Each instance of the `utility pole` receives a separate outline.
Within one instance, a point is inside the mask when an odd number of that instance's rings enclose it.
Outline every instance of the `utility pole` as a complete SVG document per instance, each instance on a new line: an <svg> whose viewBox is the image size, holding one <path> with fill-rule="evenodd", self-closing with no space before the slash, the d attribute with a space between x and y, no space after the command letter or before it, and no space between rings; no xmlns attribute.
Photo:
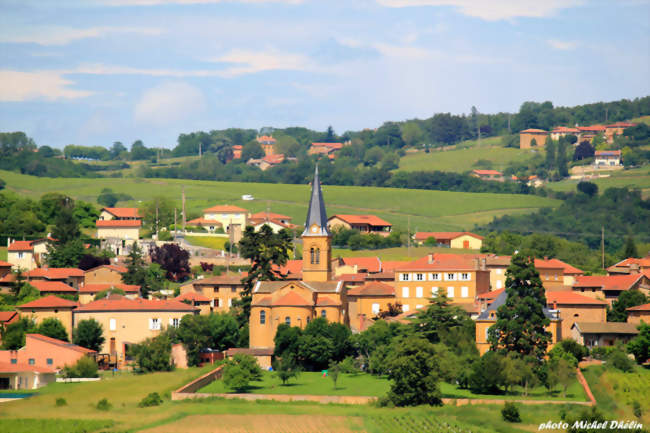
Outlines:
<svg viewBox="0 0 650 433"><path fill-rule="evenodd" d="M605 123L609 122L608 121L608 107L606 107L605 114Z"/></svg>
<svg viewBox="0 0 650 433"><path fill-rule="evenodd" d="M203 143L199 142L199 157L203 156L202 155L202 144Z"/></svg>
<svg viewBox="0 0 650 433"><path fill-rule="evenodd" d="M186 220L185 201L185 194L184 185L182 188L182 227L183 233L185 233L186 227Z"/></svg>
<svg viewBox="0 0 650 433"><path fill-rule="evenodd" d="M602 226L601 229L601 244L602 262L602 269L605 269L605 261L604 242L604 226Z"/></svg>

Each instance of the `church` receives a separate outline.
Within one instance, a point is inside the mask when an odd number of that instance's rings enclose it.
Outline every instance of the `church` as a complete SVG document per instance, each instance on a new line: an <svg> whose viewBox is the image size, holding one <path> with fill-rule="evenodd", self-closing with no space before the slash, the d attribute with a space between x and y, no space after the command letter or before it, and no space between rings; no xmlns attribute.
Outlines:
<svg viewBox="0 0 650 433"><path fill-rule="evenodd" d="M327 226L327 217L318 174L318 168L316 168L312 184L310 201L303 233L302 232L303 253L302 280L258 281L253 289L250 322L250 349L274 348L274 339L278 325L282 323L303 328L312 320L319 317L325 318L330 322L336 322L348 325L346 291L343 281L333 281L331 253L331 234Z"/></svg>

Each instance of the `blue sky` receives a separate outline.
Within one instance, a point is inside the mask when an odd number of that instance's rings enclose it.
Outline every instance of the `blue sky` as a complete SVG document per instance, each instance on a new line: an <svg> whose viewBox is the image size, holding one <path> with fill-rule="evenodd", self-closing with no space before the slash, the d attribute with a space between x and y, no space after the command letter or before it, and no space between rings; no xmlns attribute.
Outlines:
<svg viewBox="0 0 650 433"><path fill-rule="evenodd" d="M467 113L474 104L481 112L516 111L524 100L551 101L556 105L570 105L650 95L650 2L637 0L601 1L575 0L229 0L60 0L54 1L0 0L0 131L24 130L40 145L62 147L68 144L109 146L114 140L129 144L141 138L147 146L174 147L179 133L232 127L303 126L323 130L331 123L337 132L381 125L384 121L428 117L437 112Z"/></svg>

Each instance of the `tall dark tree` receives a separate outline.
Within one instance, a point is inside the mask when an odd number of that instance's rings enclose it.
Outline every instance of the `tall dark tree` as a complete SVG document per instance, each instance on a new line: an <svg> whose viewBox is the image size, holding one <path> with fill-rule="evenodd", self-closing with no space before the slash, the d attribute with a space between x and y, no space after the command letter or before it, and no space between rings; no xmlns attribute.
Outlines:
<svg viewBox="0 0 650 433"><path fill-rule="evenodd" d="M583 140L575 149L573 160L576 161L584 159L593 157L595 153L595 149L594 148L589 140ZM576 136L571 136L574 137Z"/></svg>
<svg viewBox="0 0 650 433"><path fill-rule="evenodd" d="M330 124L330 126L328 126L324 139L325 142L335 142L337 138L333 128Z"/></svg>
<svg viewBox="0 0 650 433"><path fill-rule="evenodd" d="M74 213L74 204L71 199L66 199L65 203L61 207L58 214L55 219L55 223L52 232L53 241L47 247L48 252L47 257L48 264L53 267L77 267L86 250L80 237L81 233L78 221Z"/></svg>
<svg viewBox="0 0 650 433"><path fill-rule="evenodd" d="M577 186L577 190L591 197L597 195L598 191L598 185L594 183L586 181L580 181Z"/></svg>
<svg viewBox="0 0 650 433"><path fill-rule="evenodd" d="M624 248L623 252L623 256L626 258L638 258L639 255L638 250L635 243L633 238L632 235L628 235Z"/></svg>
<svg viewBox="0 0 650 433"><path fill-rule="evenodd" d="M462 328L465 321L470 319L460 307L450 305L448 299L443 293L433 298L432 298L426 308L419 310L413 323L415 332L421 335L432 343L436 344L442 341L445 335L449 334L452 330Z"/></svg>
<svg viewBox="0 0 650 433"><path fill-rule="evenodd" d="M144 260L142 256L142 251L136 242L132 246L126 260L127 268L127 272L123 274L122 279L125 284L138 285L140 286L141 296L146 299L148 296L148 290L146 284L146 268Z"/></svg>
<svg viewBox="0 0 650 433"><path fill-rule="evenodd" d="M243 146L241 156L241 160L245 162L251 159L258 159L264 157L265 153L260 144L256 141L250 141Z"/></svg>
<svg viewBox="0 0 650 433"><path fill-rule="evenodd" d="M617 299L612 302L611 308L608 308L607 313L607 321L612 322L626 322L628 315L627 308L642 305L648 302L648 297L638 290L628 290L621 292Z"/></svg>
<svg viewBox="0 0 650 433"><path fill-rule="evenodd" d="M101 324L94 319L88 319L84 320L81 320L73 331L73 342L78 345L95 351L100 352L105 340L103 333L103 328Z"/></svg>
<svg viewBox="0 0 650 433"><path fill-rule="evenodd" d="M555 143L549 134L546 139L545 145L546 157L546 168L550 170L554 168L556 164Z"/></svg>
<svg viewBox="0 0 650 433"><path fill-rule="evenodd" d="M556 163L558 174L562 177L567 177L569 173L567 163L567 145L566 141L563 136L559 139L557 149Z"/></svg>
<svg viewBox="0 0 650 433"><path fill-rule="evenodd" d="M507 296L506 302L497 309L497 322L488 330L488 339L492 350L508 353L513 352L523 357L533 357L538 363L542 363L548 345L551 339L551 334L544 329L551 323L543 311L546 305L545 293L539 274L534 265L534 260L519 253L512 256L511 264L506 273L506 281L505 288Z"/></svg>

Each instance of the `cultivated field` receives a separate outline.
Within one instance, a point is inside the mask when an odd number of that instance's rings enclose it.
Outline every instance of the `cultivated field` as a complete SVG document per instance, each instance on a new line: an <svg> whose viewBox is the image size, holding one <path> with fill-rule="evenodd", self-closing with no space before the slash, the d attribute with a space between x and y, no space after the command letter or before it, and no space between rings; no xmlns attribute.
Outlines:
<svg viewBox="0 0 650 433"><path fill-rule="evenodd" d="M602 193L606 189L612 187L621 187L640 188L646 198L650 196L650 165L635 169L616 171L609 177L588 180L599 186L599 192ZM551 189L559 191L575 191L576 186L579 181L575 180L565 180L560 182L550 183L547 186Z"/></svg>
<svg viewBox="0 0 650 433"><path fill-rule="evenodd" d="M289 185L201 181L170 179L112 178L89 179L67 178L40 178L0 170L0 177L6 181L8 190L36 198L47 192L61 192L85 201L95 202L98 194L104 188L111 188L115 191L128 193L133 197L133 201L118 203L118 206L138 205L138 201L146 201L157 195L165 196L175 200L180 209L182 187L186 189L188 216L198 216L202 209L218 204L231 204L241 206L253 212L263 211L267 209L293 217L296 224L302 224L309 201L309 185ZM489 222L495 216L517 213L529 213L541 207L553 207L560 204L558 200L528 195L472 193L399 189L370 187L324 186L323 189L329 215L340 213L371 213L390 221L396 227L406 230L410 218L411 230L426 230L453 231L471 230L474 225ZM255 201L241 201L242 194L253 194Z"/></svg>

